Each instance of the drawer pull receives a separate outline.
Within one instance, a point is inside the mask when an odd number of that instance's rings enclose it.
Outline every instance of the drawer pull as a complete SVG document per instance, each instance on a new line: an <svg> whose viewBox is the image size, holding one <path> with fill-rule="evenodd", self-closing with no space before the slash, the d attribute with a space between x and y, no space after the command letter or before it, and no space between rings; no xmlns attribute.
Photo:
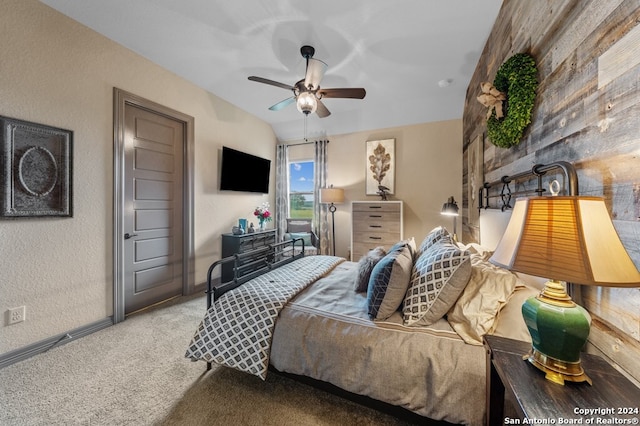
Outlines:
<svg viewBox="0 0 640 426"><path fill-rule="evenodd" d="M382 206L369 206L370 209L378 209L382 208Z"/></svg>
<svg viewBox="0 0 640 426"><path fill-rule="evenodd" d="M370 218L380 218L384 216L381 215L369 215Z"/></svg>
<svg viewBox="0 0 640 426"><path fill-rule="evenodd" d="M369 225L370 228L382 228L382 226L380 225Z"/></svg>
<svg viewBox="0 0 640 426"><path fill-rule="evenodd" d="M377 240L381 240L383 238L381 237L374 237L370 236L369 239Z"/></svg>

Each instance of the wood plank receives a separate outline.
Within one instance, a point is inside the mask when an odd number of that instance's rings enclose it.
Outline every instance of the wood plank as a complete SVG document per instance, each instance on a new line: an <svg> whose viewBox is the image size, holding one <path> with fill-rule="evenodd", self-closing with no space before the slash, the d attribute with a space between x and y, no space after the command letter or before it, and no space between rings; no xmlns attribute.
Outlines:
<svg viewBox="0 0 640 426"><path fill-rule="evenodd" d="M583 287L583 306L592 314L604 319L606 318L607 323L624 333L636 341L640 341L640 319L637 315L638 307L640 303L640 289L634 288L614 288L592 287Z"/></svg>
<svg viewBox="0 0 640 426"><path fill-rule="evenodd" d="M640 344L608 324L598 317L592 317L592 324L587 351L591 353L595 353L604 355L614 367L620 371L633 381L638 386L640 386L640 380L637 376L637 372L640 371L640 357L637 356L640 352Z"/></svg>
<svg viewBox="0 0 640 426"><path fill-rule="evenodd" d="M609 0L605 2L600 1L580 2L576 8L572 9L571 13L563 18L565 21L561 32L564 36L558 39L554 44L554 51L552 67L552 71L563 62L578 49L585 44L585 40L589 37L593 30L602 22L610 16L623 0Z"/></svg>
<svg viewBox="0 0 640 426"><path fill-rule="evenodd" d="M598 64L598 88L601 88L614 81L622 75L640 64L640 26L637 26L631 30L599 57Z"/></svg>

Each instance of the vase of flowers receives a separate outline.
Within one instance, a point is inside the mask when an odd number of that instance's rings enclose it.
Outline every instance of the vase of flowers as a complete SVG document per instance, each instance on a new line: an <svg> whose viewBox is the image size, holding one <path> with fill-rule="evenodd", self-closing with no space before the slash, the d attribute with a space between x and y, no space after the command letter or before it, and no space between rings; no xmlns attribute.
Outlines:
<svg viewBox="0 0 640 426"><path fill-rule="evenodd" d="M266 202L259 206L254 210L254 215L258 219L259 225L259 230L262 231L265 229L265 223L272 220L271 214L269 210L269 204L270 203Z"/></svg>

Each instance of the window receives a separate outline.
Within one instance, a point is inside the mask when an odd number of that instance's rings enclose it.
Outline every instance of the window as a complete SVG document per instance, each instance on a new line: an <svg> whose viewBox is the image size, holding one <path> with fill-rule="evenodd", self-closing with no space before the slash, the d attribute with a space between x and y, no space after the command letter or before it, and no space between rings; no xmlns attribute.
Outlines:
<svg viewBox="0 0 640 426"><path fill-rule="evenodd" d="M301 161L289 162L289 217L294 218L313 218L314 202L314 161L310 160L305 160Z"/></svg>

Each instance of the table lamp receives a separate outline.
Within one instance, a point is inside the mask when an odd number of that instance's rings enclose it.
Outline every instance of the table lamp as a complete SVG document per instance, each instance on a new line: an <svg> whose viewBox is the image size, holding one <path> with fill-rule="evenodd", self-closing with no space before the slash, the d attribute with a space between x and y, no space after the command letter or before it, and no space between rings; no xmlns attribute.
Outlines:
<svg viewBox="0 0 640 426"><path fill-rule="evenodd" d="M540 294L525 301L522 307L523 317L532 339L532 351L523 358L546 373L546 378L556 383L563 384L567 381L592 383L580 365L580 353L589 335L591 319L586 310L572 301L565 289L566 282L587 285L617 287L640 287L640 274L621 242L610 218L603 198L580 196L523 197L516 201L509 224L490 261L494 264L509 270L550 279Z"/></svg>
<svg viewBox="0 0 640 426"><path fill-rule="evenodd" d="M451 216L453 217L453 237L454 241L457 241L456 227L456 223L459 210L457 203L455 201L453 196L448 198L447 203L444 203L441 212L442 215Z"/></svg>
<svg viewBox="0 0 640 426"><path fill-rule="evenodd" d="M332 184L329 188L320 188L320 203L326 204L330 204L329 209L331 213L332 217L332 232L333 253L334 257L336 252L335 245L335 214L336 208L335 204L340 204L344 202L344 189L338 188L334 188Z"/></svg>

